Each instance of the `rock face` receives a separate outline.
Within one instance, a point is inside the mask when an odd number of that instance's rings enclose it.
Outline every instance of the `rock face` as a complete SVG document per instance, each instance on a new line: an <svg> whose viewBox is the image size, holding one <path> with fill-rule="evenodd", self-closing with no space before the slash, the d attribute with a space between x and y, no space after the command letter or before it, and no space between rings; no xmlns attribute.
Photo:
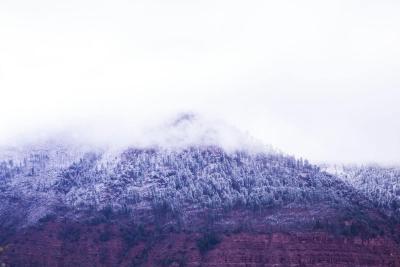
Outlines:
<svg viewBox="0 0 400 267"><path fill-rule="evenodd" d="M369 194L338 176L330 174L307 162L277 153L252 153L244 151L227 151L215 146L201 146L178 149L146 148L128 148L112 153L101 150L81 150L61 145L15 152L9 150L0 165L0 266L92 266L400 266L400 241L399 214L397 205L383 205ZM391 184L397 185L392 178Z"/></svg>
<svg viewBox="0 0 400 267"><path fill-rule="evenodd" d="M174 233L162 234L151 240L138 239L129 244L120 226L103 224L98 225L66 224L50 222L38 228L26 230L14 236L10 241L11 243L1 248L0 261L4 266L37 266L45 267L78 266L210 266L348 266L400 266L400 250L398 245L391 240L380 237L365 240L359 237L345 238L331 235L321 232L297 233L272 233L268 234L244 233L219 234L217 242L206 249L198 245L202 235L198 233ZM76 231L80 234L64 239L59 237L66 231Z"/></svg>

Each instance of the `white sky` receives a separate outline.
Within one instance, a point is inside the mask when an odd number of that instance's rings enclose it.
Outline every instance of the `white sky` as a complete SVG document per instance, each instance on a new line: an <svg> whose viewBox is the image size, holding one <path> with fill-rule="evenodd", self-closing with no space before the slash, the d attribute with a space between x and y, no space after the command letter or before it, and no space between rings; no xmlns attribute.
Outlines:
<svg viewBox="0 0 400 267"><path fill-rule="evenodd" d="M291 0L261 1L211 1L203 0L161 1L24 0L0 0L0 141L5 143L16 135L42 131L95 121L107 131L117 123L139 128L144 120L151 121L177 111L192 110L223 120L261 140L291 154L307 157L314 161L338 161L400 163L400 2L387 0L303 1Z"/></svg>

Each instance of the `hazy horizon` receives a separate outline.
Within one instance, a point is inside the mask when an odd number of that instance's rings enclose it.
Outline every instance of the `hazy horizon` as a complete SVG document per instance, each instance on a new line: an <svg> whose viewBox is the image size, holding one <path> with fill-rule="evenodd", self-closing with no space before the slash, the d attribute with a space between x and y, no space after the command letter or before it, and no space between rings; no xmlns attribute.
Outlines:
<svg viewBox="0 0 400 267"><path fill-rule="evenodd" d="M17 136L45 135L65 131L85 135L87 139L114 142L135 142L143 137L143 132L182 112L194 112L213 122L205 128L226 124L254 139L293 155L306 158L314 162L335 162L400 164L400 75L400 3L395 1L288 1L174 1L169 3L160 1L39 1L16 0L0 2L0 144L7 144ZM236 138L222 137L221 141L238 142Z"/></svg>

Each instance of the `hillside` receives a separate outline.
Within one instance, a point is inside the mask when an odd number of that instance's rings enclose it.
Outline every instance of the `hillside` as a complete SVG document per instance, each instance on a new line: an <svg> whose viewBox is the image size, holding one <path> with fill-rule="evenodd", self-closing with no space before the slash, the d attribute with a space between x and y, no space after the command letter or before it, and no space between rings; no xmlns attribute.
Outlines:
<svg viewBox="0 0 400 267"><path fill-rule="evenodd" d="M388 214L361 188L340 177L324 172L307 161L272 152L227 151L217 146L193 146L178 149L164 148L129 148L111 152L99 149L81 150L59 145L8 152L7 157L0 165L0 199L1 246L0 259L8 266L73 266L79 263L83 266L214 266L221 266L221 255L225 255L225 264L256 264L253 266L285 266L290 263L294 266L343 266L385 266L399 263L398 225L393 214ZM241 258L231 258L238 254L243 253Z"/></svg>

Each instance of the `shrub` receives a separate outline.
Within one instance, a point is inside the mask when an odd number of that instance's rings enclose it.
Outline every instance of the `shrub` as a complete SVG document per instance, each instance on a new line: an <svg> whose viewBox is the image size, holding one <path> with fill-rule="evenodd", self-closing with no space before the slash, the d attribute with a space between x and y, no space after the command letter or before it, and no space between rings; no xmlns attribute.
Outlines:
<svg viewBox="0 0 400 267"><path fill-rule="evenodd" d="M137 244L138 242L143 241L149 238L149 234L142 225L135 225L135 226L128 228L122 230L123 238L128 247L131 247Z"/></svg>
<svg viewBox="0 0 400 267"><path fill-rule="evenodd" d="M317 219L314 224L313 228L314 230L318 230L323 228L323 226L320 220L318 219Z"/></svg>
<svg viewBox="0 0 400 267"><path fill-rule="evenodd" d="M207 252L215 248L215 246L219 244L221 241L220 237L214 232L206 232L198 239L196 243L198 248L202 254Z"/></svg>
<svg viewBox="0 0 400 267"><path fill-rule="evenodd" d="M78 241L80 238L80 229L76 227L72 226L68 226L64 228L61 231L59 236L61 240L73 242Z"/></svg>
<svg viewBox="0 0 400 267"><path fill-rule="evenodd" d="M113 208L111 206L108 206L104 207L101 211L102 215L104 216L106 220L110 220L113 217L114 213Z"/></svg>
<svg viewBox="0 0 400 267"><path fill-rule="evenodd" d="M106 242L110 240L112 235L113 234L109 231L107 230L103 232L102 232L99 237L99 240L102 242Z"/></svg>
<svg viewBox="0 0 400 267"><path fill-rule="evenodd" d="M56 218L56 215L52 214L47 214L47 215L39 219L39 222L42 223L46 223L52 221Z"/></svg>

